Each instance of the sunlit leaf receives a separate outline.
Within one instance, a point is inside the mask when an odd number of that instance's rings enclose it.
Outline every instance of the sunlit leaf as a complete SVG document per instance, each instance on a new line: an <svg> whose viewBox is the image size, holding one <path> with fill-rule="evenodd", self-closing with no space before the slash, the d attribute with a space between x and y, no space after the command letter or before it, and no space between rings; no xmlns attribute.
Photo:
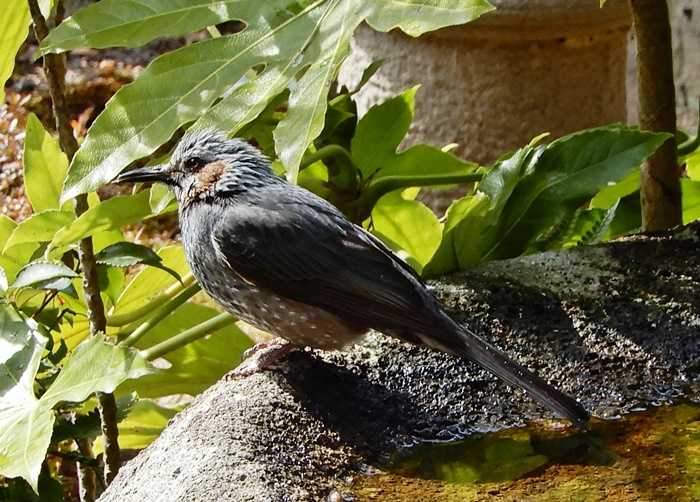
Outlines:
<svg viewBox="0 0 700 502"><path fill-rule="evenodd" d="M668 139L668 135L651 133L630 128L616 127L592 129L564 137L547 146L529 173L518 184L504 209L497 236L484 256L485 260L519 256L531 241L556 222L557 213L563 208L574 209L582 205L611 182L617 182L629 173L632 168L639 165Z"/></svg>
<svg viewBox="0 0 700 502"><path fill-rule="evenodd" d="M60 52L81 47L101 48L114 46L137 47L145 44L155 38L166 37L176 37L233 19L237 19L246 10L256 6L258 0L103 0L78 11L51 32L41 44L42 53Z"/></svg>
<svg viewBox="0 0 700 502"><path fill-rule="evenodd" d="M121 226L140 222L151 214L148 191L143 191L134 195L120 196L108 199L89 209L79 217L69 226L56 233L51 243L51 247L59 247L68 245L78 241L83 238L105 230L117 229Z"/></svg>
<svg viewBox="0 0 700 502"><path fill-rule="evenodd" d="M78 274L68 267L61 263L54 263L41 261L37 261L27 265L20 270L12 286L14 288L29 287L36 286L40 284L46 284L61 279L78 277Z"/></svg>
<svg viewBox="0 0 700 502"><path fill-rule="evenodd" d="M111 245L99 252L95 257L96 263L116 267L127 267L139 264L144 264L158 268L168 273L178 280L180 280L180 276L176 272L162 264L162 259L149 247L129 242L120 242Z"/></svg>
<svg viewBox="0 0 700 502"><path fill-rule="evenodd" d="M5 0L3 7L4 15L0 16L0 104L4 101L5 97L4 88L6 82L11 75L14 67L15 57L21 45L27 36L30 19L30 14L27 2L24 0Z"/></svg>
<svg viewBox="0 0 700 502"><path fill-rule="evenodd" d="M126 418L120 421L118 425L119 439L119 444L121 449L139 450L144 448L157 438L161 432L167 425L169 421L181 408L165 408L148 399L140 399L132 406ZM95 454L99 454L104 449L99 437L94 449Z"/></svg>
<svg viewBox="0 0 700 502"><path fill-rule="evenodd" d="M50 135L36 116L32 113L28 116L24 148L24 183L25 191L35 213L52 209L60 209L60 197L63 184L68 167L68 160L66 156L61 150L58 139Z"/></svg>
<svg viewBox="0 0 700 502"><path fill-rule="evenodd" d="M75 220L75 214L70 211L63 211L55 209L49 209L34 214L29 217L18 224L6 241L3 252L7 252L11 248L20 244L46 242L52 240L57 232L67 226Z"/></svg>
<svg viewBox="0 0 700 502"><path fill-rule="evenodd" d="M413 119L415 103L415 95L418 89L416 86L393 98L371 108L367 112L358 122L352 142L352 157L365 178L386 165L388 161L394 158L396 150L406 134Z"/></svg>
<svg viewBox="0 0 700 502"><path fill-rule="evenodd" d="M39 473L51 436L53 421L53 414L42 406L35 396L33 391L34 379L38 370L42 352L47 340L39 333L35 322L23 319L7 306L0 304L0 342L4 350L0 352L0 475L10 478L21 476L27 480L36 492Z"/></svg>
<svg viewBox="0 0 700 502"><path fill-rule="evenodd" d="M373 231L381 238L387 238L389 247L396 245L414 259L420 273L422 269L430 260L440 244L442 236L442 227L434 213L430 209L420 202L403 198L400 191L395 191L381 198L372 211L372 217Z"/></svg>
<svg viewBox="0 0 700 502"><path fill-rule="evenodd" d="M700 219L700 181L695 181L686 179L682 179L681 182L682 195L683 213L683 223L686 224L696 220Z"/></svg>
<svg viewBox="0 0 700 502"><path fill-rule="evenodd" d="M39 243L29 243L16 246L4 252L0 253L0 266L4 269L9 281L13 280L16 274L30 259L35 250L39 247ZM0 214L0 243L6 243L18 225L15 221L4 215Z"/></svg>

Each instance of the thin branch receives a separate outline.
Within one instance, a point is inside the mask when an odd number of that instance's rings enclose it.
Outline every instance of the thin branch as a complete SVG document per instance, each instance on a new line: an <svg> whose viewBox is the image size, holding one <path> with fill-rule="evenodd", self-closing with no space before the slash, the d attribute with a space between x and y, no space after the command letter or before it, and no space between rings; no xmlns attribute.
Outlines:
<svg viewBox="0 0 700 502"><path fill-rule="evenodd" d="M148 349L141 351L141 355L148 360L153 360L175 350L224 327L234 322L234 320L228 313L223 313L214 317L176 335Z"/></svg>
<svg viewBox="0 0 700 502"><path fill-rule="evenodd" d="M667 2L663 0L629 0L637 41L637 64L640 125L642 129L658 132L668 132L675 136L676 128L675 93L673 74L673 60L670 23ZM641 196L643 229L649 231L660 230L673 227L682 223L680 176L675 140L671 138L663 144L659 150L644 163L641 172Z"/></svg>
<svg viewBox="0 0 700 502"><path fill-rule="evenodd" d="M61 147L70 162L78 149L78 144L74 136L70 125L65 93L65 75L66 71L65 56L53 54L44 55L44 68L52 101L54 117ZM106 321L104 307L99 289L99 284L92 240L89 236L79 243L79 256L83 274L83 285L91 334L104 333L106 329ZM120 456L116 415L116 404L113 394L97 393L101 423L105 444L105 480L109 484L120 468ZM47 22L40 10L37 0L28 0L37 41L41 42L48 34ZM88 209L87 197L84 193L75 199L75 212L78 217ZM62 16L63 10L61 0L57 0L56 9L57 16Z"/></svg>
<svg viewBox="0 0 700 502"><path fill-rule="evenodd" d="M153 315L144 322L120 343L125 346L134 346L141 338L164 318L201 290L199 284L193 284L184 290L177 296L157 310Z"/></svg>
<svg viewBox="0 0 700 502"><path fill-rule="evenodd" d="M182 277L182 281L174 284L169 287L162 293L155 296L146 304L134 310L121 314L108 316L107 321L107 325L111 327L121 327L138 321L169 301L174 298L187 288L194 284L195 280L192 274L190 273Z"/></svg>
<svg viewBox="0 0 700 502"><path fill-rule="evenodd" d="M395 190L404 188L470 183L481 181L483 177L483 173L471 173L467 174L446 175L402 176L389 176L381 178L367 187L355 204L357 211L355 221L364 221L370 214L373 207L383 195Z"/></svg>

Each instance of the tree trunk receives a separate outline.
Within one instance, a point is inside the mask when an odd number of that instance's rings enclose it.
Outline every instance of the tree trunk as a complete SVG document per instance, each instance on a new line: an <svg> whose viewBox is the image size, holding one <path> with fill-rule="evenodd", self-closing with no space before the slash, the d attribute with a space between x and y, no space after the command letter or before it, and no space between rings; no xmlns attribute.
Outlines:
<svg viewBox="0 0 700 502"><path fill-rule="evenodd" d="M651 157L643 165L641 175L641 189L642 223L644 230L659 230L673 227L682 223L682 214L680 178L675 139L676 125L675 97L671 35L668 8L665 0L630 0L637 40L637 66L639 90L639 120L642 129L659 132L668 132L674 135Z"/></svg>

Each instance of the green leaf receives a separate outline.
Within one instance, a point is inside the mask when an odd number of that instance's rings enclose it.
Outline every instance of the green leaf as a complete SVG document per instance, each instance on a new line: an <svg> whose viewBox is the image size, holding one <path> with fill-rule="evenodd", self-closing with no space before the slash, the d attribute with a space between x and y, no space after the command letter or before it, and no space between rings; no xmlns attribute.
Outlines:
<svg viewBox="0 0 700 502"><path fill-rule="evenodd" d="M8 280L12 281L20 269L28 262L35 251L39 247L39 243L28 243L13 247L7 251L0 252L0 266L5 270ZM17 228L18 224L5 215L0 214L0 242L7 242L14 231Z"/></svg>
<svg viewBox="0 0 700 502"><path fill-rule="evenodd" d="M494 9L492 5L485 0L384 0L380 2L372 2L372 12L367 19L368 24L379 31L389 31L394 28L399 28L407 34L415 37L439 27L466 23Z"/></svg>
<svg viewBox="0 0 700 502"><path fill-rule="evenodd" d="M120 421L118 425L119 439L119 444L122 449L139 450L145 448L158 437L163 429L167 426L169 421L176 413L180 411L181 407L173 408L167 408L160 406L152 401L147 399L141 399L133 406L124 420ZM102 448L100 443L95 449L95 453L98 454Z"/></svg>
<svg viewBox="0 0 700 502"><path fill-rule="evenodd" d="M75 221L75 214L70 211L64 211L53 209L49 209L34 214L17 225L7 240L3 252L7 252L11 248L20 244L44 242L52 240L58 231Z"/></svg>
<svg viewBox="0 0 700 502"><path fill-rule="evenodd" d="M508 201L499 224L498 234L483 259L501 259L520 255L535 238L556 222L558 212L567 208L571 210L581 206L610 183L615 183L624 177L669 139L669 135L644 132L637 129L614 126L615 127L591 129L564 137L548 145L531 170L518 184Z"/></svg>
<svg viewBox="0 0 700 502"><path fill-rule="evenodd" d="M390 247L399 246L395 251L402 251L415 260L413 263L418 265L417 272L421 272L423 268L430 260L440 244L442 236L442 227L434 213L422 203L414 200L408 200L402 197L401 191L396 191L382 197L372 211L373 232L386 241Z"/></svg>
<svg viewBox="0 0 700 502"><path fill-rule="evenodd" d="M51 436L53 421L53 415L42 407L33 392L34 381L46 340L38 331L35 321L23 319L6 305L0 305L0 345L3 349L0 353L0 475L10 478L21 476L27 480L35 491L44 458Z"/></svg>
<svg viewBox="0 0 700 502"><path fill-rule="evenodd" d="M173 192L165 185L158 183L151 185L149 193L149 205L153 214L162 214L168 212L177 210L177 204Z"/></svg>
<svg viewBox="0 0 700 502"><path fill-rule="evenodd" d="M485 226L484 222L489 210L490 197L479 191L477 194L459 199L451 204L446 214L446 219L443 229L443 236L438 249L423 271L423 277L436 277L456 270L465 269L480 262L483 251L483 243L479 234Z"/></svg>
<svg viewBox="0 0 700 502"><path fill-rule="evenodd" d="M52 209L60 209L60 194L68 167L68 160L66 156L61 150L58 140L49 134L36 116L32 113L28 116L24 148L24 181L25 191L34 211L39 212Z"/></svg>
<svg viewBox="0 0 700 502"><path fill-rule="evenodd" d="M416 86L391 99L370 108L364 116L359 120L351 145L352 156L365 179L370 177L374 172L383 167L395 157L397 148L408 131L414 115L415 95L420 86Z"/></svg>
<svg viewBox="0 0 700 502"><path fill-rule="evenodd" d="M700 148L693 153L689 155L686 159L686 168L688 175L690 179L696 181L700 181Z"/></svg>
<svg viewBox="0 0 700 502"><path fill-rule="evenodd" d="M40 400L52 407L60 402L81 402L96 391L107 392L113 392L118 385L128 379L133 379L153 373L153 368L134 350L108 343L102 335L97 335L78 346L68 358L62 370L54 382Z"/></svg>
<svg viewBox="0 0 700 502"><path fill-rule="evenodd" d="M578 209L570 214L567 210L560 215L560 220L543 235L537 239L529 251L536 252L565 249L581 245L587 245L596 244L605 239L609 232L617 210L620 199L609 208L605 209L596 208L588 209Z"/></svg>
<svg viewBox="0 0 700 502"><path fill-rule="evenodd" d="M599 191L591 201L590 206L594 208L608 209L618 202L622 198L639 191L640 187L640 170L637 166L623 179L616 183L610 183Z"/></svg>
<svg viewBox="0 0 700 502"><path fill-rule="evenodd" d="M146 264L160 269L170 274L179 281L180 277L176 272L161 263L162 259L151 248L130 242L120 242L109 246L104 249L94 257L97 263L114 267L127 267L139 264Z"/></svg>
<svg viewBox="0 0 700 502"><path fill-rule="evenodd" d="M16 355L2 369L9 368L8 376L0 375L0 386L11 386L8 391L0 394L0 474L9 477L23 476L36 491L38 477L52 434L54 420L53 407L62 401L81 402L95 392L112 392L123 380L145 376L153 371L150 365L134 350L107 343L102 335L92 337L82 344L68 357L62 370L52 384L40 399L36 399L32 387L45 341L33 332L34 341L30 340L21 352L21 361L15 361ZM0 336L4 336L4 331L0 331Z"/></svg>
<svg viewBox="0 0 700 502"><path fill-rule="evenodd" d="M142 263L160 263L162 259L151 248L130 242L121 242L108 246L95 256L96 263L117 267L126 267Z"/></svg>
<svg viewBox="0 0 700 502"><path fill-rule="evenodd" d="M232 322L231 324L209 335L165 355L164 359L168 361L170 367L135 381L125 382L119 389L119 393L137 392L139 396L153 398L176 394L196 395L220 379L224 374L232 369L241 361L243 352L253 344ZM164 319L137 342L136 347L143 348L151 347L183 331L199 324L219 314L218 312L210 308L190 303L185 303Z"/></svg>
<svg viewBox="0 0 700 502"><path fill-rule="evenodd" d="M30 19L30 14L26 0L5 0L3 10L5 14L0 19L0 103L4 102L5 97L4 88L6 82L12 74L16 55L21 45L27 36Z"/></svg>
<svg viewBox="0 0 700 502"><path fill-rule="evenodd" d="M358 83L352 91L349 91L349 94L354 94L360 91L369 81L381 67L384 63L384 59L380 59L371 62L364 70Z"/></svg>
<svg viewBox="0 0 700 502"><path fill-rule="evenodd" d="M200 118L221 98L219 105L233 118L229 130L253 120L271 98L289 87L291 92L287 117L281 121L275 134L277 153L284 163L289 177L294 180L302 154L323 127L328 87L347 52L347 46L353 32L362 20L369 18L378 26L399 26L412 34L472 20L485 11L483 0L395 0L378 2L367 0L318 0L299 10L286 9L292 0L272 0L247 4L251 8L240 8L235 15L246 24L246 29L234 35L207 40L179 49L156 59L133 84L120 88L96 120L70 166L62 197L64 201L78 194L91 191L110 180L131 162L150 154L172 137L178 128ZM261 68L257 84L241 83L241 79L253 68ZM254 100L238 95L258 91ZM270 85L260 89L260 83L264 77ZM408 16L417 16L412 22Z"/></svg>
<svg viewBox="0 0 700 502"><path fill-rule="evenodd" d="M524 175L531 170L534 163L542 152L542 147L538 148L527 146L500 160L484 177L480 183L476 194L455 201L447 211L442 241L438 250L426 269L426 274L432 276L440 275L456 270L469 268L479 263L483 255L498 234L497 226L503 211L511 195Z"/></svg>
<svg viewBox="0 0 700 502"><path fill-rule="evenodd" d="M683 215L683 223L687 224L700 218L700 181L696 181L685 179L681 180Z"/></svg>
<svg viewBox="0 0 700 502"><path fill-rule="evenodd" d="M39 285L54 284L56 280L66 278L73 278L78 277L78 274L68 267L61 263L53 263L41 261L37 261L27 265L20 270L12 286L13 288L30 287L34 287Z"/></svg>
<svg viewBox="0 0 700 502"><path fill-rule="evenodd" d="M116 229L124 225L140 222L151 214L148 190L132 195L114 197L104 201L89 209L79 217L69 226L56 233L51 243L51 247L60 247L68 245L101 231Z"/></svg>
<svg viewBox="0 0 700 502"><path fill-rule="evenodd" d="M176 37L230 20L237 19L246 11L256 7L257 0L125 0L104 0L79 10L49 33L41 45L41 54L59 52L82 47L102 48L116 46L125 47L137 47L143 45L156 38L165 37Z"/></svg>

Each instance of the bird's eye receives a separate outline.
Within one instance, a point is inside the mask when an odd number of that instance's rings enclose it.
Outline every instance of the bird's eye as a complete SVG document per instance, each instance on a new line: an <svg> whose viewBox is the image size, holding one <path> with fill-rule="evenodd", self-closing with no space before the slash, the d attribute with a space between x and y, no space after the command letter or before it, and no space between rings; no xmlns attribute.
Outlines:
<svg viewBox="0 0 700 502"><path fill-rule="evenodd" d="M203 164L204 163L202 159L198 157L190 157L186 159L185 163L185 167L189 170L193 171L199 169Z"/></svg>

